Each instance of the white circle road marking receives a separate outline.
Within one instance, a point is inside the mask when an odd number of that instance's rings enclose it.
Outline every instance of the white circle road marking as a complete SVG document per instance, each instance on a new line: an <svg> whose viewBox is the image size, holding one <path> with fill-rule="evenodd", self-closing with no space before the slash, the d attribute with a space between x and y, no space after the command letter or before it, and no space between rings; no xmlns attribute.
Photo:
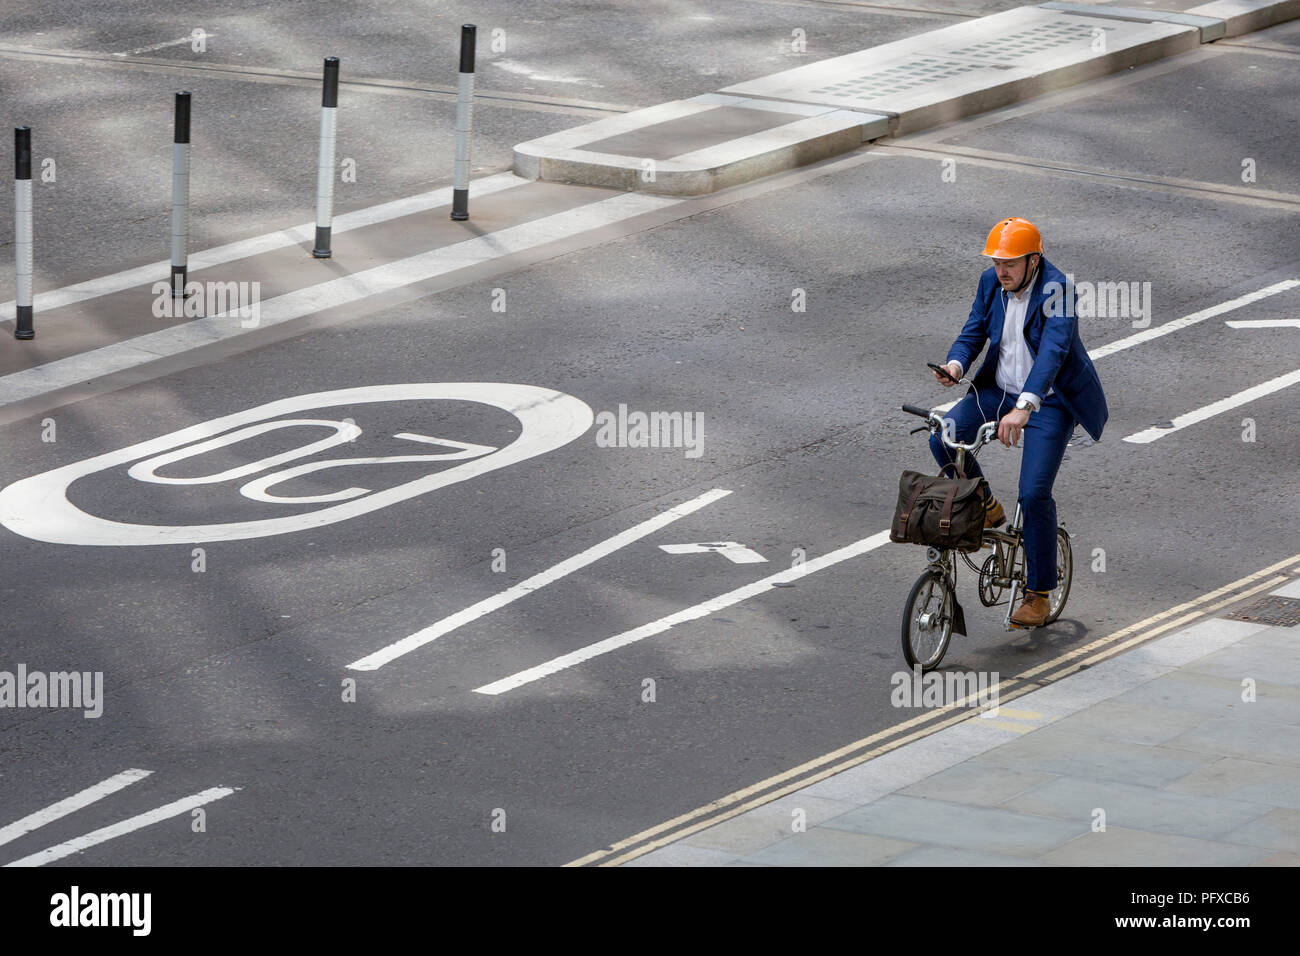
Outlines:
<svg viewBox="0 0 1300 956"><path fill-rule="evenodd" d="M144 442L17 481L0 491L0 524L25 537L52 543L97 546L154 545L224 541L269 536L313 528L352 518L553 450L583 435L595 421L592 409L578 398L553 390L522 384L470 382L377 385L319 392L283 399L214 419ZM314 409L363 404L431 400L476 402L511 412L522 426L519 437L504 448L413 481L308 513L243 522L177 526L129 524L88 514L67 500L67 489L78 479L219 435L233 428Z"/></svg>

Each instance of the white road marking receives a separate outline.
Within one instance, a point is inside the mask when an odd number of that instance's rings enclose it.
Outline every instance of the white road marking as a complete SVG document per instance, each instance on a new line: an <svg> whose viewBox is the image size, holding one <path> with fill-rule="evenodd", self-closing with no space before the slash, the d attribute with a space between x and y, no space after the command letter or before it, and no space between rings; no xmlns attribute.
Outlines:
<svg viewBox="0 0 1300 956"><path fill-rule="evenodd" d="M1300 285L1300 280L1288 279L1208 308L1171 321L1099 347L1089 352L1090 357L1094 360L1151 340L1256 302Z"/></svg>
<svg viewBox="0 0 1300 956"><path fill-rule="evenodd" d="M236 792L240 788L214 787L154 809L38 852L4 865L8 867L31 867L40 866L80 852L88 848L192 810Z"/></svg>
<svg viewBox="0 0 1300 956"><path fill-rule="evenodd" d="M306 394L267 403L20 480L0 491L0 524L19 535L50 543L101 546L187 544L253 538L314 528L362 515L554 450L586 433L595 418L591 408L575 397L546 388L512 383L461 382L373 385ZM367 493L317 510L238 522L178 526L123 523L85 512L66 497L72 483L141 459L199 442L236 427L309 410L380 403L429 401L471 402L490 406L512 414L521 429L514 441L499 450L382 490L348 489ZM262 469L318 450L318 441L293 451L255 463ZM203 443L170 460L182 460L213 443ZM218 479L240 474L243 468L220 473ZM330 461L331 467L350 463L345 459ZM421 456L440 462L450 456Z"/></svg>
<svg viewBox="0 0 1300 956"><path fill-rule="evenodd" d="M567 76L539 73L533 66L506 59L490 59L487 65L499 68L513 74L522 75L539 82L548 82L572 84L580 84L597 87L604 86L582 76Z"/></svg>
<svg viewBox="0 0 1300 956"><path fill-rule="evenodd" d="M737 542L714 542L712 543L690 543L670 545L659 545L660 549L670 554L687 554L715 552L738 564L767 562L766 558L759 553Z"/></svg>
<svg viewBox="0 0 1300 956"><path fill-rule="evenodd" d="M361 465L432 462L439 464L455 460L466 460L486 456L499 450L495 447L478 445L403 433L393 437L411 439L429 444L456 447L457 451L435 455L378 456L343 459L320 460L261 476L245 484L239 489L240 494L252 500L270 503L295 504L320 503L346 500L370 493L369 488L351 487L326 494L314 495L275 495L267 489L307 474L342 467L355 467Z"/></svg>
<svg viewBox="0 0 1300 956"><path fill-rule="evenodd" d="M498 695L543 678L567 668L660 633L678 625L707 616L754 596L769 592L773 586L794 581L820 570L873 550L889 542L889 531L885 530L796 567L779 572L706 601L531 668L475 689L476 694Z"/></svg>
<svg viewBox="0 0 1300 956"><path fill-rule="evenodd" d="M417 649L448 633L559 579L732 493L724 488L712 490L630 528L571 557L501 592L447 617L379 651L348 665L349 670L375 670L398 657Z"/></svg>
<svg viewBox="0 0 1300 956"><path fill-rule="evenodd" d="M460 270L673 205L683 200L637 193L627 193L308 287L261 302L259 327L275 325ZM0 405L18 401L209 344L252 332L230 313L203 318L0 377Z"/></svg>
<svg viewBox="0 0 1300 956"><path fill-rule="evenodd" d="M121 57L137 55L193 42L196 37L192 34L176 40L163 42L139 48L126 52L112 53L113 56ZM206 40L217 36L217 34L204 31L200 31L202 39Z"/></svg>
<svg viewBox="0 0 1300 956"><path fill-rule="evenodd" d="M0 829L0 846L8 843L51 822L76 811L116 792L150 775L152 771L137 769L129 769L20 819Z"/></svg>
<svg viewBox="0 0 1300 956"><path fill-rule="evenodd" d="M1189 426L1269 394L1300 382L1300 369L1265 382L1223 399L1172 419L1173 428L1149 428L1137 433L1124 437L1122 441L1134 443L1149 443Z"/></svg>
<svg viewBox="0 0 1300 956"><path fill-rule="evenodd" d="M37 314L88 299L166 280L170 270L170 260L165 260L36 295L32 303ZM193 253L189 257L188 268L191 275L200 270L282 248L314 241L315 220L312 222ZM451 186L343 214L334 219L332 235L448 205L452 199ZM470 197L481 196L533 182L509 171L470 182ZM0 320L15 319L15 301L0 303Z"/></svg>
<svg viewBox="0 0 1300 956"><path fill-rule="evenodd" d="M1291 319L1234 320L1225 320L1226 325L1233 328L1265 328L1288 327L1300 328L1300 319Z"/></svg>

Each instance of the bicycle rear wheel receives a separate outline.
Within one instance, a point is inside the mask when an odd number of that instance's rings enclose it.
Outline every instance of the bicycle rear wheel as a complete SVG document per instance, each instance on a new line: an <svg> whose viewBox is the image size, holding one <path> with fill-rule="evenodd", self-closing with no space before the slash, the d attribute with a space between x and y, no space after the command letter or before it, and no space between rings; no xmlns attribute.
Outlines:
<svg viewBox="0 0 1300 956"><path fill-rule="evenodd" d="M1071 588L1073 566L1072 549L1068 533L1058 525L1057 538L1057 587L1048 593L1049 613L1043 625L1052 623L1058 618L1066 603Z"/></svg>
<svg viewBox="0 0 1300 956"><path fill-rule="evenodd" d="M902 643L904 656L909 668L920 666L923 672L931 670L940 664L950 642L954 618L955 596L943 571L928 569L914 583L906 603L902 623Z"/></svg>

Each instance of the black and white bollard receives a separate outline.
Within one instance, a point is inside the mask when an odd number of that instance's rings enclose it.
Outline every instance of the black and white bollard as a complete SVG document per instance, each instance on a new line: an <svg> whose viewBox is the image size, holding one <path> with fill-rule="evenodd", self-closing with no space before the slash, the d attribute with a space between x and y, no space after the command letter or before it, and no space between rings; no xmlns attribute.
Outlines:
<svg viewBox="0 0 1300 956"><path fill-rule="evenodd" d="M470 156L470 140L472 121L472 105L476 35L476 26L472 24L462 25L458 85L458 101L457 105L452 220L461 221L468 219L468 195Z"/></svg>
<svg viewBox="0 0 1300 956"><path fill-rule="evenodd" d="M31 132L29 126L15 127L15 206L16 310L15 339L29 340L34 338L32 294L33 274L33 218L31 164Z"/></svg>
<svg viewBox="0 0 1300 956"><path fill-rule="evenodd" d="M188 90L175 93L175 111L173 157L173 189L171 231L171 271L172 297L184 298L187 279L187 253L189 226L188 202L189 198L191 94Z"/></svg>
<svg viewBox="0 0 1300 956"><path fill-rule="evenodd" d="M336 141L336 120L338 96L339 57L326 57L324 63L321 128L318 163L315 244L312 254L314 258L330 258L335 145Z"/></svg>

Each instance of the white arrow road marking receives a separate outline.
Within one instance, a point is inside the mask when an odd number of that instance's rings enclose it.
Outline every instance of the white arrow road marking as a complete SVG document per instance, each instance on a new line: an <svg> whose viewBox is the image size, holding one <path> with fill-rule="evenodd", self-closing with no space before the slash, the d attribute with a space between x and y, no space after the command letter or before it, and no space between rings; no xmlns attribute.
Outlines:
<svg viewBox="0 0 1300 956"><path fill-rule="evenodd" d="M1285 291L1300 285L1300 279L1288 279L1208 308L1101 346L1088 352L1090 358L1094 361L1109 355L1187 327ZM957 404L957 400L935 407L934 411L946 412Z"/></svg>
<svg viewBox="0 0 1300 956"><path fill-rule="evenodd" d="M8 867L29 867L40 866L82 851L88 848L172 817L177 816L236 792L239 788L215 787L165 805L46 849L4 865Z"/></svg>
<svg viewBox="0 0 1300 956"><path fill-rule="evenodd" d="M1260 328L1291 327L1300 328L1300 319L1265 319L1261 320L1225 320L1225 324L1233 328Z"/></svg>
<svg viewBox="0 0 1300 956"><path fill-rule="evenodd" d="M722 555L735 563L742 564L766 562L766 558L759 553L737 542L716 542L712 543L693 543L658 546L664 551L671 554L684 554L716 552Z"/></svg>
<svg viewBox="0 0 1300 956"><path fill-rule="evenodd" d="M704 617L754 596L769 592L773 586L793 581L812 573L873 550L889 542L889 531L885 530L796 567L779 572L696 605L554 659L545 663L475 689L476 694L498 695L575 665L665 631L677 625Z"/></svg>
<svg viewBox="0 0 1300 956"><path fill-rule="evenodd" d="M165 260L36 295L32 303L37 313L48 311L84 300L141 286L149 286L161 276L166 280L171 263ZM312 222L190 254L188 267L190 276L200 270L282 248L313 241L315 226ZM446 187L344 214L333 218L333 235L451 204L452 188ZM469 196L484 195L533 182L508 172L472 181L469 188ZM15 301L0 303L0 320L13 320L15 316Z"/></svg>
<svg viewBox="0 0 1300 956"><path fill-rule="evenodd" d="M732 493L724 489L714 489L630 528L571 557L501 592L447 617L387 647L349 665L348 670L375 670L396 658L417 649L450 632L594 562L604 556Z"/></svg>
<svg viewBox="0 0 1300 956"><path fill-rule="evenodd" d="M0 829L0 845L10 842L51 822L76 811L118 791L150 775L152 771L137 769L129 769L83 790L48 807L28 815Z"/></svg>
<svg viewBox="0 0 1300 956"><path fill-rule="evenodd" d="M1260 384L1213 403L1172 419L1173 428L1149 428L1137 433L1124 437L1122 441L1134 443L1149 443L1189 426L1294 384L1300 383L1300 369Z"/></svg>

